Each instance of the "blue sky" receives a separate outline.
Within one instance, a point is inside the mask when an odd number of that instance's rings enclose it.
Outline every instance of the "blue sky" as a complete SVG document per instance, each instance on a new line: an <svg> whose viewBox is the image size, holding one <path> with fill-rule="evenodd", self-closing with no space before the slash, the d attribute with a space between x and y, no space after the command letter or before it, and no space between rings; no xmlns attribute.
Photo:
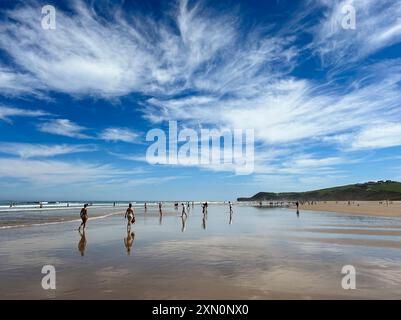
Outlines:
<svg viewBox="0 0 401 320"><path fill-rule="evenodd" d="M372 180L401 180L401 89L401 2L393 0L315 1L127 1L77 1L1 1L0 13L0 199L7 200L123 200L232 199L262 191L298 191ZM254 129L255 135L255 169L252 175L236 175L232 168L224 166L152 165L143 160L150 143L145 140L147 131L157 128L166 129L171 120L178 121L180 128ZM56 30L43 30L41 7L51 3L56 9ZM356 29L343 29L344 5L352 5L356 13Z"/></svg>

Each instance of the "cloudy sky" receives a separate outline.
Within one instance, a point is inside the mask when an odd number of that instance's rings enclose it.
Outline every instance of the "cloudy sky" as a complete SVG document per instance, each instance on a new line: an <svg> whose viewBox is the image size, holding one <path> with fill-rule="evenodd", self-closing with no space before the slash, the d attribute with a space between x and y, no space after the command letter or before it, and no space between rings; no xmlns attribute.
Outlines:
<svg viewBox="0 0 401 320"><path fill-rule="evenodd" d="M83 200L232 199L262 191L299 191L344 184L384 179L401 180L401 2L396 0L312 1L273 0L269 1L83 1L0 1L0 200ZM178 128L253 129L255 136L255 161L253 174L236 176L232 166L167 164L152 165L146 162L145 155L151 142L145 140L148 130L159 128L166 130L171 120L178 121ZM56 8L56 30L45 30L42 26L42 7L49 4ZM344 28L343 23L350 4L356 10L356 29Z"/></svg>

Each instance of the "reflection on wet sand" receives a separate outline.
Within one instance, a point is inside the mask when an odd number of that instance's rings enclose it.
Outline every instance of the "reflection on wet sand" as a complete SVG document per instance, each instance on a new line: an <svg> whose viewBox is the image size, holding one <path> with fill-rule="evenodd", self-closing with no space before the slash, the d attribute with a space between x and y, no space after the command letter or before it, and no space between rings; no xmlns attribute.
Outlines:
<svg viewBox="0 0 401 320"><path fill-rule="evenodd" d="M89 237L91 244L89 257L87 252L83 263L75 263L83 259L76 253L77 233L71 231L71 223L59 224L0 231L0 268L1 298L49 298L37 283L37 267L44 262L64 267L57 284L57 298L76 299L99 298L160 299L217 299L340 298L392 298L401 296L401 219L338 215L332 213L303 211L302 220L294 217L295 208L255 208L247 206L235 206L235 226L227 227L227 213L230 224L234 223L226 205L209 205L210 218L200 210L191 210L191 215L180 217L180 212L166 206L161 217L158 207L148 207L147 222L140 218L144 213L139 210L134 232L127 233L121 215L92 221ZM342 290L341 285L341 267L350 264L357 268L357 290ZM79 253L84 256L87 240L83 231L78 244ZM133 247L137 231L140 235ZM120 247L122 235L124 248Z"/></svg>
<svg viewBox="0 0 401 320"><path fill-rule="evenodd" d="M135 233L130 230L129 230L126 237L124 237L124 244L127 251L127 255L130 255L132 246L133 246L135 235Z"/></svg>
<svg viewBox="0 0 401 320"><path fill-rule="evenodd" d="M230 212L229 219L229 225L231 225L233 221L233 212Z"/></svg>
<svg viewBox="0 0 401 320"><path fill-rule="evenodd" d="M85 251L86 247L87 241L86 242L85 230L81 231L83 232L79 231L80 236L81 236L80 240L78 244L78 249L80 252L82 257L83 256L84 256Z"/></svg>
<svg viewBox="0 0 401 320"><path fill-rule="evenodd" d="M206 227L207 218L207 214L206 212L203 214L202 223L202 227L205 231Z"/></svg>
<svg viewBox="0 0 401 320"><path fill-rule="evenodd" d="M182 222L182 227L181 231L184 232L185 232L186 228L186 224L187 218L186 216L181 216Z"/></svg>

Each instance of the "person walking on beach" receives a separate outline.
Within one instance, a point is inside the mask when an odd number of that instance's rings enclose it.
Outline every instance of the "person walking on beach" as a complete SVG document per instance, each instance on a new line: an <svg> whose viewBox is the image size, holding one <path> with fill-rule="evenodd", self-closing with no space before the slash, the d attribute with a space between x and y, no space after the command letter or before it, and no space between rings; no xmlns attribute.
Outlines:
<svg viewBox="0 0 401 320"><path fill-rule="evenodd" d="M144 206L144 210L146 213L147 209L147 203L145 201Z"/></svg>
<svg viewBox="0 0 401 320"><path fill-rule="evenodd" d="M133 223L135 223L135 219L134 210L132 209L132 205L133 204L129 203L129 207L127 209L125 214L125 218L128 220L127 223L127 230L130 230Z"/></svg>
<svg viewBox="0 0 401 320"><path fill-rule="evenodd" d="M88 204L84 204L84 206L81 210L80 212L80 216L82 220L82 222L78 229L80 232L82 225L84 230L85 229L87 220L88 220L88 215L87 208Z"/></svg>
<svg viewBox="0 0 401 320"><path fill-rule="evenodd" d="M185 215L187 218L187 213L186 212L184 203L182 203L182 213L181 217L183 217Z"/></svg>
<svg viewBox="0 0 401 320"><path fill-rule="evenodd" d="M229 202L229 206L230 214L234 213L233 212L232 204L230 200Z"/></svg>
<svg viewBox="0 0 401 320"><path fill-rule="evenodd" d="M163 203L159 202L159 211L161 215L162 213L162 204Z"/></svg>

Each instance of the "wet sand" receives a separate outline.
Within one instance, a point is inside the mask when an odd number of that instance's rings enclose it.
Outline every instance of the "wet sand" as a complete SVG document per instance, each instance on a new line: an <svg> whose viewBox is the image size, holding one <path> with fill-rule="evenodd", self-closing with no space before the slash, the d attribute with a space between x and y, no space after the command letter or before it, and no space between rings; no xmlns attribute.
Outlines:
<svg viewBox="0 0 401 320"><path fill-rule="evenodd" d="M131 249L127 250L127 240L126 221L122 214L115 214L102 219L90 220L84 237L77 232L77 222L63 222L57 224L7 229L0 230L0 299L376 299L401 299L401 219L350 215L322 212L302 212L297 216L295 210L286 208L257 208L246 206L235 206L231 224L228 206L214 205L209 207L207 219L203 222L200 205L190 210L188 219L183 224L179 209L167 208L161 220L157 210L149 210L145 215L142 210L137 210ZM341 288L342 266L352 264L357 269L357 290L345 290ZM57 273L57 290L43 290L41 286L43 265L54 265Z"/></svg>
<svg viewBox="0 0 401 320"><path fill-rule="evenodd" d="M320 201L313 204L314 205L305 203L300 205L300 210L323 211L342 213L346 213L356 215L368 215L372 216L395 217L401 217L401 201L395 201L387 203L386 201L382 201L380 204L379 201L351 201L349 205L347 201L328 201L326 202Z"/></svg>

